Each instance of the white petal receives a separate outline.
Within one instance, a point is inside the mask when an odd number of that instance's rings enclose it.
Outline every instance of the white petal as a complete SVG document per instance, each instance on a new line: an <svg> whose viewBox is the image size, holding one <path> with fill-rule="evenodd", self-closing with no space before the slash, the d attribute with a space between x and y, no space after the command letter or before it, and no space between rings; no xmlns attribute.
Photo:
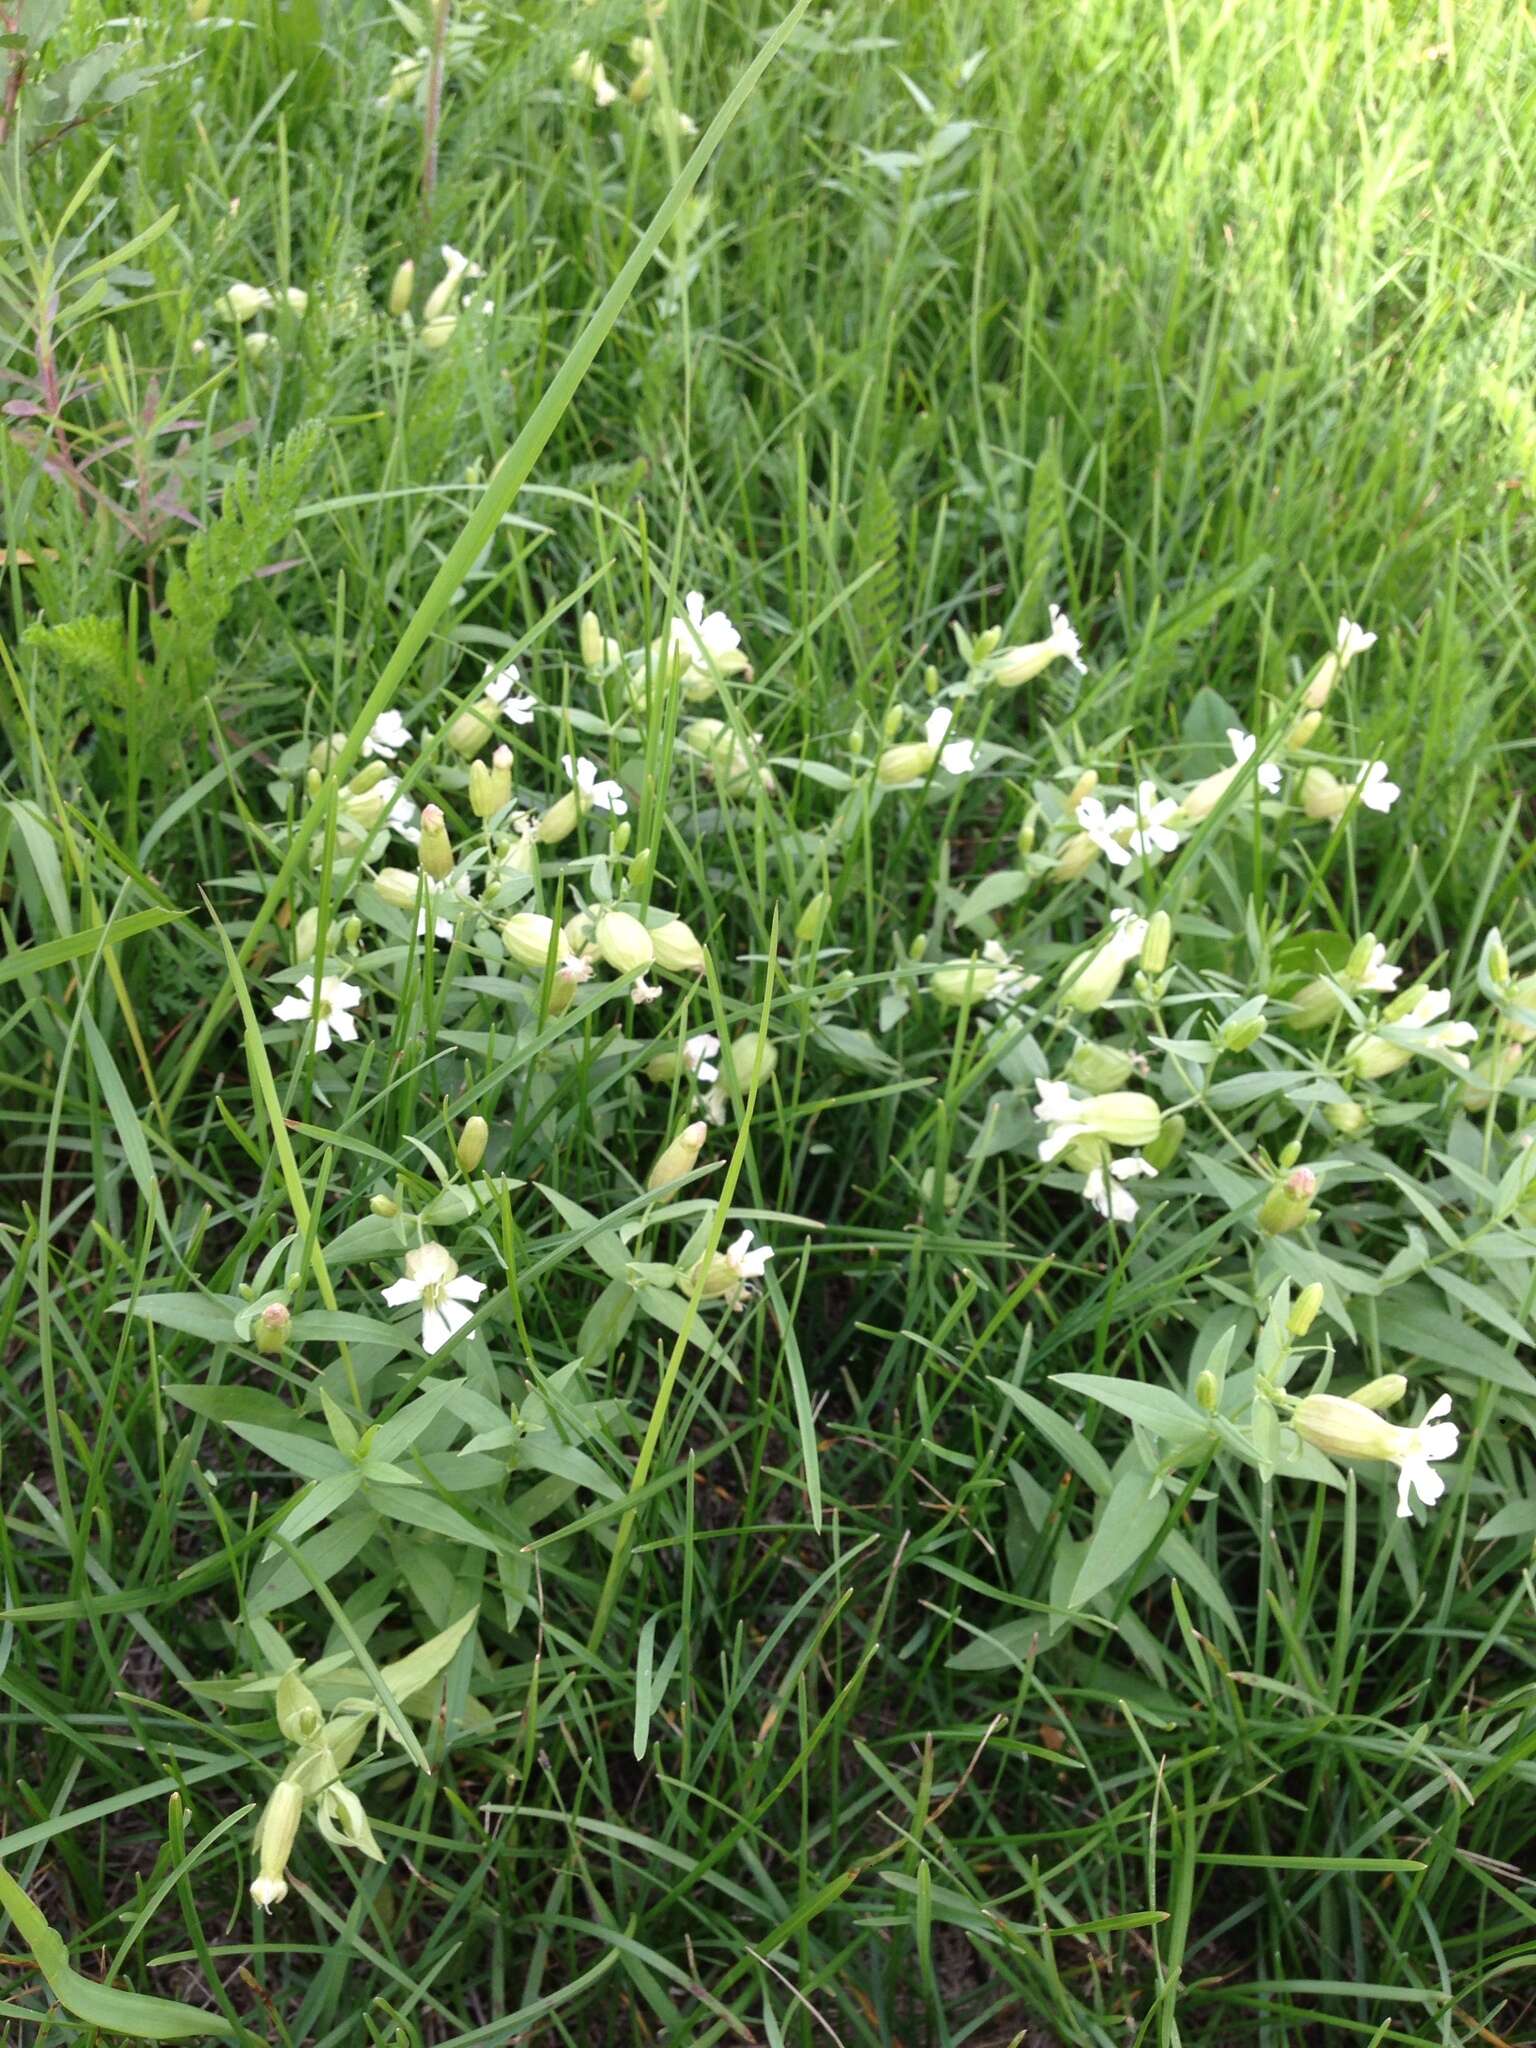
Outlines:
<svg viewBox="0 0 1536 2048"><path fill-rule="evenodd" d="M447 1296L460 1301L475 1302L486 1292L486 1282L468 1275L460 1275L447 1283L444 1291Z"/></svg>
<svg viewBox="0 0 1536 2048"><path fill-rule="evenodd" d="M381 1290L383 1300L392 1307L404 1306L420 1299L422 1292L422 1284L408 1275L391 1283Z"/></svg>
<svg viewBox="0 0 1536 2048"><path fill-rule="evenodd" d="M942 742L953 721L953 712L949 707L939 706L931 712L925 724L925 737L929 746L937 746Z"/></svg>
<svg viewBox="0 0 1536 2048"><path fill-rule="evenodd" d="M971 774L975 767L975 744L970 741L957 741L947 745L942 749L941 758L942 765L948 773L958 776Z"/></svg>
<svg viewBox="0 0 1536 2048"><path fill-rule="evenodd" d="M313 1013L313 997L306 998L294 993L284 998L273 1007L272 1014L275 1019L285 1022L306 1021Z"/></svg>

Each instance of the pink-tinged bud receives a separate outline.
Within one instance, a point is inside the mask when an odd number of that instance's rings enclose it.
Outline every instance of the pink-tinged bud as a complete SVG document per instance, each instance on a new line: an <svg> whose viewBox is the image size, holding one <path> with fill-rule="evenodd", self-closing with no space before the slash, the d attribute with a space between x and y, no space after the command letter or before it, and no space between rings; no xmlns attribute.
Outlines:
<svg viewBox="0 0 1536 2048"><path fill-rule="evenodd" d="M255 1318L254 1337L255 1348L263 1356L274 1357L280 1355L286 1344L292 1320L291 1312L285 1303L273 1302L266 1305Z"/></svg>
<svg viewBox="0 0 1536 2048"><path fill-rule="evenodd" d="M1312 1201L1318 1186L1317 1175L1309 1166L1296 1166L1283 1178L1272 1185L1258 1212L1258 1227L1267 1234L1286 1234L1303 1226L1313 1216Z"/></svg>
<svg viewBox="0 0 1536 2048"><path fill-rule="evenodd" d="M422 807L419 856L422 869L433 880L445 880L452 871L454 860L443 811L435 804L428 804Z"/></svg>

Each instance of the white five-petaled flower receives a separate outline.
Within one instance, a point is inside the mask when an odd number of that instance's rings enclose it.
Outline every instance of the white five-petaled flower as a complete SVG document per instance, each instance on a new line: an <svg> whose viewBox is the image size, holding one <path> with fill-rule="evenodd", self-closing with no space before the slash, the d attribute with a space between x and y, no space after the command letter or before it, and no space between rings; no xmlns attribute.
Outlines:
<svg viewBox="0 0 1536 2048"><path fill-rule="evenodd" d="M482 695L501 709L503 715L513 723L524 725L532 723L537 709L537 699L524 692L518 692L517 687L521 680L520 671L516 663L509 663L498 671L494 663L487 666L482 686Z"/></svg>
<svg viewBox="0 0 1536 2048"><path fill-rule="evenodd" d="M630 999L633 1004L640 1005L648 1004L660 998L664 992L660 986L648 983L642 975L637 978L630 990Z"/></svg>
<svg viewBox="0 0 1536 2048"><path fill-rule="evenodd" d="M1388 993L1395 991L1403 969L1388 962L1385 946L1378 942L1374 946L1364 970L1356 979L1356 986L1363 992Z"/></svg>
<svg viewBox="0 0 1536 2048"><path fill-rule="evenodd" d="M695 591L685 594L686 619L672 618L668 633L668 653L677 661L681 680L700 679L713 680L717 675L738 673L747 667L746 657L741 653L741 635L726 613L720 609L705 615L703 594Z"/></svg>
<svg viewBox="0 0 1536 2048"><path fill-rule="evenodd" d="M627 802L620 783L612 779L600 779L595 764L585 757L572 757L562 755L562 768L575 787L579 798L585 804L621 817L627 813Z"/></svg>
<svg viewBox="0 0 1536 2048"><path fill-rule="evenodd" d="M929 748L940 748L939 761L947 772L957 776L967 775L975 769L975 744L964 740L944 743L953 720L953 712L949 707L939 706L932 711L925 723L925 739Z"/></svg>
<svg viewBox="0 0 1536 2048"><path fill-rule="evenodd" d="M1376 644L1377 635L1364 629L1346 616L1341 615L1338 624L1335 650L1341 667L1346 666L1354 658Z"/></svg>
<svg viewBox="0 0 1536 2048"><path fill-rule="evenodd" d="M1086 666L1080 658L1081 640L1064 610L1052 603L1048 608L1050 629L1049 642L1058 656L1066 660L1080 674L1087 673Z"/></svg>
<svg viewBox="0 0 1536 2048"><path fill-rule="evenodd" d="M1134 853L1148 857L1154 852L1173 852L1180 843L1180 834L1169 827L1168 821L1178 810L1177 800L1159 797L1155 783L1143 780L1139 785L1128 845ZM1112 813L1111 824L1120 816Z"/></svg>
<svg viewBox="0 0 1536 2048"><path fill-rule="evenodd" d="M293 993L279 1001L273 1008L273 1016L282 1022L314 1021L315 1049L322 1053L329 1050L333 1037L346 1042L355 1042L358 1036L358 1020L351 1014L364 999L363 989L336 977L323 976L317 993L314 978L307 975L300 978Z"/></svg>
<svg viewBox="0 0 1536 2048"><path fill-rule="evenodd" d="M1447 1415L1452 1405L1450 1394L1443 1394L1430 1406L1421 1422L1402 1433L1410 1440L1398 1453L1398 1516L1405 1519L1411 1512L1410 1494L1415 1494L1427 1506L1433 1506L1445 1493L1445 1480L1433 1469L1434 1463L1454 1457L1459 1446L1459 1430L1456 1424L1440 1419Z"/></svg>
<svg viewBox="0 0 1536 2048"><path fill-rule="evenodd" d="M1452 1404L1449 1394L1438 1397L1418 1424L1406 1428L1390 1423L1359 1400L1325 1394L1309 1394L1298 1403L1290 1419L1302 1439L1329 1454L1397 1464L1397 1516L1409 1517L1413 1494L1429 1507L1445 1494L1445 1481L1433 1465L1455 1456L1459 1445L1459 1427L1445 1418Z"/></svg>
<svg viewBox="0 0 1536 2048"><path fill-rule="evenodd" d="M593 968L589 960L579 954L570 954L558 959L555 970L555 978L578 986L592 978Z"/></svg>
<svg viewBox="0 0 1536 2048"><path fill-rule="evenodd" d="M1081 1106L1068 1083L1043 1077L1035 1083L1038 1099L1034 1114L1040 1121L1052 1126L1050 1136L1039 1145L1037 1155L1042 1163L1048 1163L1078 1138L1088 1135L1090 1127L1081 1118Z"/></svg>
<svg viewBox="0 0 1536 2048"><path fill-rule="evenodd" d="M471 1305L485 1293L485 1282L460 1274L456 1262L444 1247L431 1241L405 1255L406 1276L381 1289L384 1301L393 1308L419 1301L422 1313L422 1346L429 1355L441 1350L472 1317Z"/></svg>
<svg viewBox="0 0 1536 2048"><path fill-rule="evenodd" d="M362 751L364 755L385 760L394 760L402 749L410 743L412 736L399 711L391 709L382 713L374 722L363 742Z"/></svg>
<svg viewBox="0 0 1536 2048"><path fill-rule="evenodd" d="M715 1061L720 1049L720 1039L712 1033L701 1033L686 1040L682 1055L684 1065L699 1082L708 1085L718 1080L718 1068Z"/></svg>
<svg viewBox="0 0 1536 2048"><path fill-rule="evenodd" d="M1469 1022L1453 1020L1440 1022L1450 1007L1451 997L1449 989L1428 990L1404 1017L1396 1021L1404 1027L1426 1030L1429 1044L1438 1049L1450 1052L1460 1065L1466 1064L1465 1058L1457 1053L1458 1048L1475 1042L1479 1035L1476 1027Z"/></svg>
<svg viewBox="0 0 1536 2048"><path fill-rule="evenodd" d="M1255 752L1258 743L1255 737L1238 728L1228 728L1226 734L1238 767L1245 766ZM1276 762L1267 761L1259 764L1256 770L1256 778L1260 787L1269 795L1279 794L1282 782L1282 770Z"/></svg>
<svg viewBox="0 0 1536 2048"><path fill-rule="evenodd" d="M1387 813L1401 794L1400 787L1390 780L1388 766L1383 760L1374 760L1364 764L1354 782L1362 804L1379 813Z"/></svg>
<svg viewBox="0 0 1536 2048"><path fill-rule="evenodd" d="M1111 814L1099 798L1089 795L1076 808L1075 819L1082 831L1115 866L1128 865L1133 856L1117 835L1134 815L1124 806L1120 806Z"/></svg>
<svg viewBox="0 0 1536 2048"><path fill-rule="evenodd" d="M1086 1176L1082 1192L1084 1200L1102 1216L1123 1223L1133 1222L1140 1206L1123 1183L1138 1177L1156 1177L1157 1170L1140 1156L1133 1154L1113 1161L1107 1171L1097 1166Z"/></svg>
<svg viewBox="0 0 1536 2048"><path fill-rule="evenodd" d="M754 1246L754 1233L748 1228L724 1254L727 1262L744 1284L760 1279L774 1254L771 1247L764 1245Z"/></svg>

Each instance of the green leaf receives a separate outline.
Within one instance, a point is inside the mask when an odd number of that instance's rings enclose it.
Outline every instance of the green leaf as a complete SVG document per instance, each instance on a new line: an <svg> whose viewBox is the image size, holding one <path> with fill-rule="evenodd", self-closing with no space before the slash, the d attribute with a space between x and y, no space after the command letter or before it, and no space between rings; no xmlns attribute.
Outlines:
<svg viewBox="0 0 1536 2048"><path fill-rule="evenodd" d="M1144 1471L1133 1469L1123 1473L1115 1482L1102 1511L1073 1584L1070 1605L1082 1607L1137 1565L1157 1536L1170 1511L1167 1498Z"/></svg>
<svg viewBox="0 0 1536 2048"><path fill-rule="evenodd" d="M113 1313L128 1314L219 1344L235 1343L235 1317L245 1305L238 1297L183 1293L140 1296L135 1301L113 1304Z"/></svg>
<svg viewBox="0 0 1536 2048"><path fill-rule="evenodd" d="M1162 1439L1183 1446L1204 1441L1212 1434L1208 1423L1200 1413L1172 1391L1104 1375L1065 1373L1052 1375L1054 1381L1145 1426Z"/></svg>
<svg viewBox="0 0 1536 2048"><path fill-rule="evenodd" d="M150 2042L235 2037L235 2029L220 2015L176 2001L114 1989L79 1974L71 1965L66 1944L8 1872L0 1865L0 1900L58 2003L84 2025Z"/></svg>

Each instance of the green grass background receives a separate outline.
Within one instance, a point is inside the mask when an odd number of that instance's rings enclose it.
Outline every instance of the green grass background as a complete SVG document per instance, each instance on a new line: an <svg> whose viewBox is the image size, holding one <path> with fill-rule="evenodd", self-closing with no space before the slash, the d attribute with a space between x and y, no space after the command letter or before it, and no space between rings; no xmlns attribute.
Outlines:
<svg viewBox="0 0 1536 2048"><path fill-rule="evenodd" d="M743 1382L684 1388L666 1425L614 1613L593 1633L612 1521L536 1552L535 1612L500 1664L492 1735L457 1741L429 1780L382 1762L366 1788L390 1864L357 1880L311 1837L285 1913L252 1929L227 1814L264 1794L272 1754L178 1683L222 1667L257 1529L288 1483L160 1392L209 1370L206 1348L110 1313L138 1285L228 1285L287 1215L235 1033L197 1034L226 976L203 899L242 937L264 884L265 760L298 735L348 727L478 496L669 187L682 158L630 108L599 111L566 78L578 45L623 55L632 9L491 5L448 79L435 195L423 209L421 123L373 104L412 37L387 7L253 5L230 27L151 8L146 37L170 73L9 179L5 365L26 380L48 244L100 150L112 154L56 249L77 267L178 210L80 339L70 419L124 493L183 437L144 426L156 408L188 420L174 487L194 509L307 420L323 437L278 573L243 585L219 639L216 682L125 710L67 688L18 629L124 607L128 587L160 588L183 536L174 520L135 536L46 476L19 428L1 443L7 611L1 795L58 820L39 904L23 915L18 814L0 824L0 906L18 946L160 902L198 914L119 948L0 988L6 1277L0 1278L0 1771L8 1860L93 1972L123 1950L125 1980L171 1992L200 1982L272 2042L1057 2043L1519 2043L1536 2027L1536 1705L1529 1544L1480 1545L1459 1511L1408 1550L1344 1508L1292 1492L1205 1539L1239 1633L1192 1593L1136 1603L1141 1638L1107 1626L1033 1646L1052 1559L1019 1514L1016 1468L1058 1477L995 1385L1155 1358L1196 1262L1179 1248L1107 1277L1081 1270L1076 1229L983 1170L961 1220L915 1228L968 1078L932 1018L911 1021L900 1058L924 1092L824 1073L801 1043L754 1129L752 1202L827 1228L780 1237L776 1306L795 1305L795 1360L762 1314L735 1347ZM758 668L741 713L775 759L815 761L917 689L955 621L1033 638L1056 599L1084 632L1093 674L1011 699L1001 717L1045 750L1124 728L1154 766L1202 686L1259 720L1351 613L1382 636L1351 702L1359 754L1387 757L1406 792L1378 861L1316 878L1317 898L1359 927L1406 916L1429 954L1471 945L1489 917L1529 938L1523 798L1531 733L1533 28L1524 9L1298 0L1282 5L837 0L808 14L747 104L398 700L428 718L531 636L540 694L580 704L574 613L654 621L670 587L700 587L741 624ZM936 913L932 815L824 876L801 838L828 798L792 769L705 844L679 803L665 853L719 959L753 958L823 883L844 968L873 982ZM377 309L397 261L448 239L484 262L496 308L483 349L413 353L383 321L335 314L353 289ZM677 102L704 122L779 18L756 0L673 0L662 30ZM264 368L211 382L194 344L231 277L308 287L316 304ZM382 1051L347 1098L288 1104L393 1158L442 1130L443 1075L388 1072ZM661 1133L576 1096L544 1115L508 1096L496 1114L568 1193L615 1143L650 1154ZM541 1365L561 1363L589 1294L560 1266L522 1304ZM979 870L1006 854L1018 808L973 806L949 856ZM822 1521L809 1511L792 1370L815 1403ZM18 2042L73 2042L78 2024L6 2004ZM612 1391L647 1416L655 1363L621 1353ZM432 1045L434 990L422 988L401 1041ZM645 1666L676 1643L677 1667L653 1714ZM967 1647L1007 1623L1010 1654L980 1669ZM60 39L87 48L101 22L78 0Z"/></svg>

